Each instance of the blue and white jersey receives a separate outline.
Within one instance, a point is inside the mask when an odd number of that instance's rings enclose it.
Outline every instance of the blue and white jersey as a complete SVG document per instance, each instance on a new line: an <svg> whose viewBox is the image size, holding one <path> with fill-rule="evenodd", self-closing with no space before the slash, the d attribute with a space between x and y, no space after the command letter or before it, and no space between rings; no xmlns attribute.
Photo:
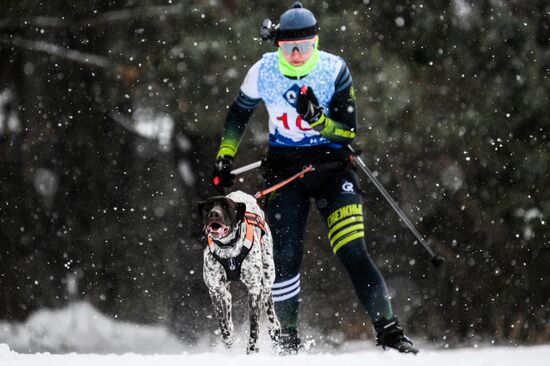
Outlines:
<svg viewBox="0 0 550 366"><path fill-rule="evenodd" d="M264 101L269 115L269 143L273 146L314 146L332 143L327 139L321 136L319 132L311 128L307 122L302 120L296 110L296 101L301 87L305 85L312 88L320 104L329 118L329 104L335 92L335 82L345 64L341 58L326 52L319 51L319 59L314 69L304 77L299 79L293 79L286 77L278 70L278 52L266 53L249 71L241 86L241 92L251 99L260 99Z"/></svg>

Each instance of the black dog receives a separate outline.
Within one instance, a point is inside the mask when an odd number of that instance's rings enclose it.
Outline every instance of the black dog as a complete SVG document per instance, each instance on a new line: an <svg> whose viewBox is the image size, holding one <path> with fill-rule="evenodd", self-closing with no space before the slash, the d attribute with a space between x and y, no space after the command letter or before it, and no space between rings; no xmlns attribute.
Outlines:
<svg viewBox="0 0 550 366"><path fill-rule="evenodd" d="M208 241L208 246L204 252L204 261L203 278L208 288L213 303L223 342L228 348L232 345L234 338L231 311L232 306L229 282L239 280L247 287L249 294L250 333L246 353L258 352L259 323L262 308L266 311L268 322L268 331L274 343L278 342L280 331L280 325L274 310L271 287L275 278L272 237L269 228L264 220L265 216L253 197L241 191L237 191L225 196L214 197L198 203L198 208L203 220L203 231Z"/></svg>

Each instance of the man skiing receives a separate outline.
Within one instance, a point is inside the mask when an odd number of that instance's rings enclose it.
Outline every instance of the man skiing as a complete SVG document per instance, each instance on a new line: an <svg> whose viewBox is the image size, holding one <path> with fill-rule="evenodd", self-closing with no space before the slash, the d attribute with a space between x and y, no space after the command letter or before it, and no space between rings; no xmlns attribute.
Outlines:
<svg viewBox="0 0 550 366"><path fill-rule="evenodd" d="M318 24L313 14L298 2L281 15L278 27L264 26L263 31L271 31L278 52L265 53L260 61L252 66L242 84L238 95L229 109L215 167L215 183L223 187L232 185L232 163L247 123L256 107L263 101L269 114L269 148L266 159L267 169L265 180L267 188L301 170L306 165L312 164L316 170L267 196L265 211L273 234L276 278L273 288L275 308L282 327L280 343L284 353L296 353L300 347L300 340L297 334L300 285L300 269L303 257L303 237L311 198L313 198L320 213L327 223L329 241L334 252L347 270L360 301L374 325L377 336L377 344L385 348L394 348L403 353L418 353L404 333L393 313L385 281L367 253L364 236L362 198L358 189L357 176L348 163L349 158L344 147L356 138L356 119L355 96L351 75L345 63L340 57L318 50Z"/></svg>

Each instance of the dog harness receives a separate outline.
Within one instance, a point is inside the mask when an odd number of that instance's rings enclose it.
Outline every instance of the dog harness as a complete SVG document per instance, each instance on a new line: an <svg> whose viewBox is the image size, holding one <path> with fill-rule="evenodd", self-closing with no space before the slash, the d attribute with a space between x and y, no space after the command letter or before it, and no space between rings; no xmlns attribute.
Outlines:
<svg viewBox="0 0 550 366"><path fill-rule="evenodd" d="M266 231L265 221L257 214L250 212L246 212L244 218L244 222L246 226L245 231L245 236L242 249L236 257L222 258L216 253L213 244L214 240L208 235L208 245L211 253L218 262L222 265L226 272L227 278L230 281L236 281L240 279L241 267L244 260L250 251L254 242L254 226L259 227L262 233L260 239L260 244L262 238Z"/></svg>

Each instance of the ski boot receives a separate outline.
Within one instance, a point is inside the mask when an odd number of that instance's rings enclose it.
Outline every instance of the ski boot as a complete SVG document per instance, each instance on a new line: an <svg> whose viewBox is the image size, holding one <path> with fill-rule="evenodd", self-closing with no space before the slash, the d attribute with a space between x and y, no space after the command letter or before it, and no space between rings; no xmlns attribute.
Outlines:
<svg viewBox="0 0 550 366"><path fill-rule="evenodd" d="M382 346L385 350L392 347L402 353L410 353L414 354L418 353L418 349L414 348L412 342L408 337L404 335L403 330L400 326L397 317L393 317L389 319L384 318L373 323L377 336L377 345Z"/></svg>
<svg viewBox="0 0 550 366"><path fill-rule="evenodd" d="M280 334L278 347L279 351L279 355L296 355L302 347L301 341L297 334L297 330L291 328L289 329L282 329Z"/></svg>

